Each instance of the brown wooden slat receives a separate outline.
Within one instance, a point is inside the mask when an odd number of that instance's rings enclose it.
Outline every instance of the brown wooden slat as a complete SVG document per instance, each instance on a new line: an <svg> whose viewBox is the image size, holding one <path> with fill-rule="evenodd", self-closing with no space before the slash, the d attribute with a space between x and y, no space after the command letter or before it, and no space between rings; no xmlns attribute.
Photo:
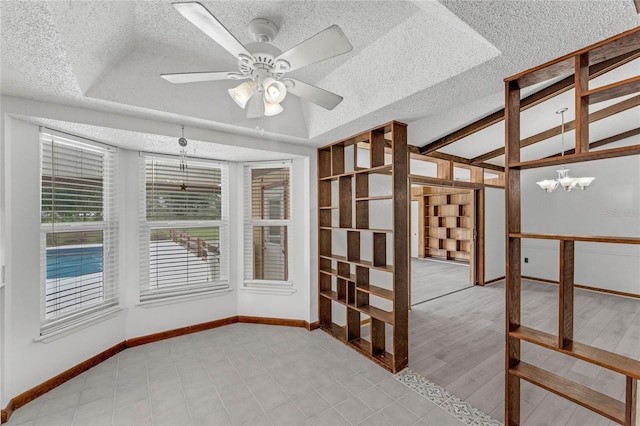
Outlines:
<svg viewBox="0 0 640 426"><path fill-rule="evenodd" d="M595 151L591 151L586 153L560 156L516 163L511 164L510 167L514 169L526 169L558 165L569 164L573 163L605 159L636 155L640 154L640 144L631 146Z"/></svg>
<svg viewBox="0 0 640 426"><path fill-rule="evenodd" d="M479 131L498 123L504 119L504 109L502 109L493 113L478 120L473 123L443 137L425 145L419 148L420 153L426 155L438 150L452 143L469 136Z"/></svg>
<svg viewBox="0 0 640 426"><path fill-rule="evenodd" d="M521 240L508 237L507 241L505 266L507 271L505 290L506 331L520 323L521 287ZM520 88L513 82L505 82L505 129L506 165L520 160ZM521 222L520 171L507 168L505 172L505 184L506 228L509 233L521 232ZM505 374L505 425L516 425L520 423L520 381L516 376ZM505 370L515 367L519 363L521 352L521 341L507 334L505 349Z"/></svg>
<svg viewBox="0 0 640 426"><path fill-rule="evenodd" d="M339 300L337 292L329 290L325 291L323 291L319 293L320 295L321 296L331 300L335 301L339 303L344 304L344 302L340 300Z"/></svg>
<svg viewBox="0 0 640 426"><path fill-rule="evenodd" d="M640 244L640 238L636 237L610 236L597 236L575 235L565 234L525 233L510 233L508 237L513 238L540 239L575 241L602 243L629 244Z"/></svg>
<svg viewBox="0 0 640 426"><path fill-rule="evenodd" d="M631 426L635 425L636 417L636 413L638 400L637 393L637 381L630 377L626 377L625 407L626 405L625 413L624 426Z"/></svg>
<svg viewBox="0 0 640 426"><path fill-rule="evenodd" d="M586 100L582 95L588 88L589 79L588 74L589 65L588 60L588 56L586 53L575 57L575 72L574 77L576 82L574 95L575 99L575 110L576 114L575 125L575 152L578 153L588 152L589 148L589 125L590 121L589 110L589 105Z"/></svg>
<svg viewBox="0 0 640 426"><path fill-rule="evenodd" d="M574 314L574 241L570 240L560 240L560 258L559 305L558 346L565 349L573 340Z"/></svg>
<svg viewBox="0 0 640 426"><path fill-rule="evenodd" d="M349 176L344 176L339 179L339 225L343 228L352 228L352 178Z"/></svg>
<svg viewBox="0 0 640 426"><path fill-rule="evenodd" d="M394 196L393 201L393 225L394 230L393 239L393 284L395 297L392 316L394 325L393 334L393 371L400 371L408 365L408 323L410 267L409 246L410 201L409 196L410 188L408 184L409 164L409 156L407 152L407 125L393 122L392 126L393 140L393 174L392 183Z"/></svg>
<svg viewBox="0 0 640 426"><path fill-rule="evenodd" d="M477 284L483 286L487 284L485 273L485 259L486 255L485 250L485 190L483 189L475 191L476 205L476 209L475 209L477 216L476 221L477 225L476 229L477 239L476 245L477 247L477 251L475 267L476 271L475 275Z"/></svg>
<svg viewBox="0 0 640 426"><path fill-rule="evenodd" d="M380 287L373 285L358 285L356 288L357 291L361 291L373 295L389 300L393 300L394 296L393 291Z"/></svg>
<svg viewBox="0 0 640 426"><path fill-rule="evenodd" d="M482 184L463 181L453 180L447 180L438 178L422 176L418 175L409 175L409 178L412 184L420 184L443 187L455 187L464 188L479 189L487 185Z"/></svg>
<svg viewBox="0 0 640 426"><path fill-rule="evenodd" d="M544 389L567 399L577 404L587 408L615 422L624 424L625 407L623 403L609 396L591 389L583 385L576 383L552 373L521 361L519 364L509 369L509 374L526 380Z"/></svg>
<svg viewBox="0 0 640 426"><path fill-rule="evenodd" d="M364 231L380 233L392 233L393 231L394 230L377 228L376 229L372 228L353 228L333 227L329 227L321 226L320 229L333 230L354 231Z"/></svg>
<svg viewBox="0 0 640 426"><path fill-rule="evenodd" d="M589 52L589 65L608 60L612 58L632 51L639 48L640 44L640 27L635 28L585 48L578 52L578 54Z"/></svg>
<svg viewBox="0 0 640 426"><path fill-rule="evenodd" d="M373 355L370 353L372 346L370 342L364 339L360 338L349 342L349 345L363 354L368 357L372 357L375 362L384 368L395 373L398 372L394 370L393 365L394 355L388 352L377 353Z"/></svg>
<svg viewBox="0 0 640 426"><path fill-rule="evenodd" d="M391 265L381 266L375 266L369 261L359 260L361 261L349 261L343 256L333 254L329 256L323 255L321 253L320 257L323 258L335 260L346 263L352 264L358 266L364 266L373 269L375 269L387 272L393 272L395 268Z"/></svg>
<svg viewBox="0 0 640 426"><path fill-rule="evenodd" d="M342 327L332 322L327 324L320 324L319 328L323 330L339 340L345 343L347 342L346 337L346 327Z"/></svg>
<svg viewBox="0 0 640 426"><path fill-rule="evenodd" d="M347 231L347 256L348 260L353 261L360 261L360 232L356 231Z"/></svg>
<svg viewBox="0 0 640 426"><path fill-rule="evenodd" d="M360 312L352 309L347 309L347 325L346 323L347 331L347 340L351 341L355 339L360 338L361 332L360 316Z"/></svg>
<svg viewBox="0 0 640 426"><path fill-rule="evenodd" d="M504 172L504 167L488 163L471 164L471 160L463 157L457 156L436 151L435 151L425 155L427 158L431 158L435 160L435 161L440 160L452 161L450 162L466 165L470 165L500 172Z"/></svg>
<svg viewBox="0 0 640 426"><path fill-rule="evenodd" d="M369 201L384 200L388 200L393 199L393 196L391 195L384 195L382 196L374 196L360 197L356 197L356 201Z"/></svg>
<svg viewBox="0 0 640 426"><path fill-rule="evenodd" d="M583 98L590 104L594 104L600 102L635 93L640 92L640 75L631 78L594 89L588 91L583 94Z"/></svg>
<svg viewBox="0 0 640 426"><path fill-rule="evenodd" d="M362 306L358 306L354 309L360 310L359 311L379 320L389 324L394 324L393 312L388 312L370 305L364 305Z"/></svg>
<svg viewBox="0 0 640 426"><path fill-rule="evenodd" d="M550 74L549 69L558 71L552 78L562 74L562 70L566 67L573 68L573 57L589 52L589 65L594 65L628 53L638 49L640 45L640 26L627 31L558 58L538 66L506 78L504 82L515 82L520 89L532 84L547 80Z"/></svg>
<svg viewBox="0 0 640 426"><path fill-rule="evenodd" d="M381 233L373 232L373 264L376 266L385 266L387 263L387 250L386 248L387 236L385 233Z"/></svg>
<svg viewBox="0 0 640 426"><path fill-rule="evenodd" d="M640 361L635 360L621 355L598 348L577 342L573 342L565 348L559 348L557 345L557 336L528 327L521 325L513 327L509 334L512 337L530 342L538 345L608 369L624 375L632 377L636 379L640 379Z"/></svg>
<svg viewBox="0 0 640 426"><path fill-rule="evenodd" d="M634 2L635 7L638 14L640 14L640 0L633 0Z"/></svg>
<svg viewBox="0 0 640 426"><path fill-rule="evenodd" d="M370 131L370 167L376 167L381 166L385 164L385 146L384 131L380 129L375 129Z"/></svg>
<svg viewBox="0 0 640 426"><path fill-rule="evenodd" d="M370 326L371 336L371 352L374 356L381 355L385 355L385 339L386 341L385 332L385 326L384 322L380 321L375 318L371 318Z"/></svg>

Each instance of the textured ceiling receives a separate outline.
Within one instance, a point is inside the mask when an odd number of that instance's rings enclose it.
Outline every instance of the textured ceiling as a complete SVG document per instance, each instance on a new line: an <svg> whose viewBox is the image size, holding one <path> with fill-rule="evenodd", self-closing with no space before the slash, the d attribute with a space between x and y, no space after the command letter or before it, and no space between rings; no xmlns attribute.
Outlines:
<svg viewBox="0 0 640 426"><path fill-rule="evenodd" d="M285 113L260 120L247 120L225 92L236 84L227 81L173 85L158 77L165 72L236 70L234 58L175 11L169 1L5 1L0 2L1 60L0 89L2 94L198 126L202 128L255 136L255 126L263 127L265 138L315 146L338 139L390 120L407 121L411 143L420 146L502 107L503 100L503 78L633 27L640 23L632 0L524 1L207 1L202 2L242 43L252 42L246 24L259 16L273 21L281 28L273 43L283 52L334 23L340 26L353 46L353 52L294 71L289 75L344 96L344 102L331 112L291 95L283 102ZM501 145L499 126L477 135L473 141L448 146L446 151L469 158Z"/></svg>

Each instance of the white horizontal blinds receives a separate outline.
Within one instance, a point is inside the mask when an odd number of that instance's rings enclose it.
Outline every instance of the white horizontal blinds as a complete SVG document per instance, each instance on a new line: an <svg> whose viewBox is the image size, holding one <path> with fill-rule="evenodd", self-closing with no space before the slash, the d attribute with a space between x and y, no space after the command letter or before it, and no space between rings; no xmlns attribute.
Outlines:
<svg viewBox="0 0 640 426"><path fill-rule="evenodd" d="M290 224L291 206L290 193L291 169L288 165L251 165L246 168L245 178L247 185L247 193L245 207L245 279L251 281L289 281L290 237Z"/></svg>
<svg viewBox="0 0 640 426"><path fill-rule="evenodd" d="M79 145L70 145L58 139L54 142L52 135L51 140L42 140L42 165L41 178L42 202L41 206L42 222L70 222L103 221L103 208L104 188L103 183L104 165L103 152L86 149Z"/></svg>
<svg viewBox="0 0 640 426"><path fill-rule="evenodd" d="M104 309L117 305L116 274L117 252L116 248L117 230L117 216L115 187L113 179L116 174L115 149L100 145L91 144L46 133L41 133L41 307L41 334L43 335L82 321Z"/></svg>
<svg viewBox="0 0 640 426"><path fill-rule="evenodd" d="M222 169L216 166L194 163L188 160L181 166L180 162L161 159L150 159L146 163L146 197L147 203L146 218L150 221L189 220L220 220L222 216Z"/></svg>
<svg viewBox="0 0 640 426"><path fill-rule="evenodd" d="M145 156L141 160L141 192L144 196L140 211L141 225L141 301L146 301L213 291L228 288L227 258L228 254L226 207L226 165L187 158L185 162L174 158Z"/></svg>

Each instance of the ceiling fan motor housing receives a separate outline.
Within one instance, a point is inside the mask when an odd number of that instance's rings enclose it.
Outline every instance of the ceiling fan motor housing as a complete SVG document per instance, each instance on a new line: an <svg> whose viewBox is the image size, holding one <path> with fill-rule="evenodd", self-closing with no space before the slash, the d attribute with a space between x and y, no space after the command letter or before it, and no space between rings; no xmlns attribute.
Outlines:
<svg viewBox="0 0 640 426"><path fill-rule="evenodd" d="M289 62L282 60L275 60L282 52L276 46L263 42L255 42L246 45L247 50L252 54L252 58L242 54L238 58L238 64L240 72L244 75L259 79L264 75L264 78L269 77L279 80L290 67Z"/></svg>
<svg viewBox="0 0 640 426"><path fill-rule="evenodd" d="M270 42L274 39L278 32L278 28L273 22L263 18L258 18L251 21L248 26L249 31L253 38L257 42L261 42L266 43Z"/></svg>

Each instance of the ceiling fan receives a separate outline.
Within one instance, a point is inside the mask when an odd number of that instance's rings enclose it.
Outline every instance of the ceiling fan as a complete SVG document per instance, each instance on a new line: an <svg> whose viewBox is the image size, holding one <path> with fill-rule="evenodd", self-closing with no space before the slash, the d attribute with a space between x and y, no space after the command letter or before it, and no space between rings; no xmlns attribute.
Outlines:
<svg viewBox="0 0 640 426"><path fill-rule="evenodd" d="M173 7L187 19L235 57L238 61L238 71L221 71L160 74L163 78L172 83L186 83L221 80L248 80L236 87L228 90L231 97L241 108L246 109L248 118L277 115L284 110L280 104L288 93L301 97L329 110L333 109L343 100L341 96L304 82L285 76L287 72L351 51L352 47L339 26L333 25L320 32L283 53L276 47L269 43L276 36L278 29L274 23L263 18L254 19L249 25L249 30L256 42L244 46L220 23L210 11L198 2L174 2Z"/></svg>

